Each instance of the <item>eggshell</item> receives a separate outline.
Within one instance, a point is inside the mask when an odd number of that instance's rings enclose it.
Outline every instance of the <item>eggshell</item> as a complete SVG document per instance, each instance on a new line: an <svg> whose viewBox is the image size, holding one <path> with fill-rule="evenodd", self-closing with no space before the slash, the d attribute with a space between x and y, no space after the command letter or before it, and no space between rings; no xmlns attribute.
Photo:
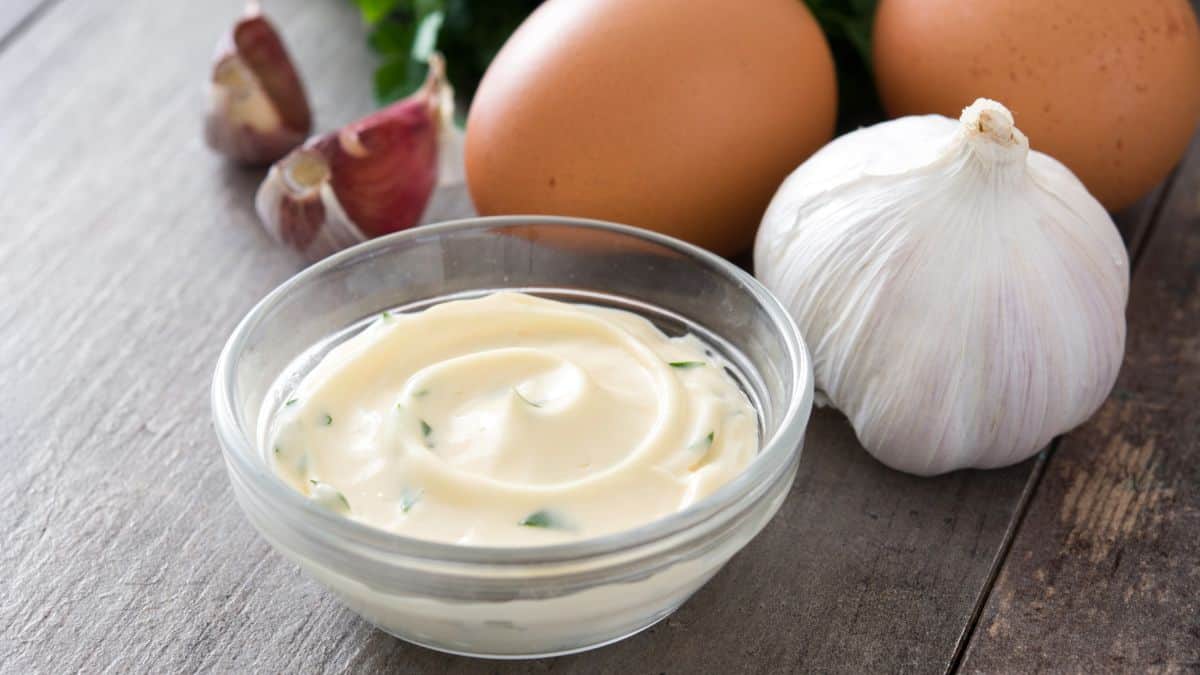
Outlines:
<svg viewBox="0 0 1200 675"><path fill-rule="evenodd" d="M800 0L757 0L753 6L721 0L550 0L533 13L499 52L479 86L468 119L465 155L469 190L482 214L534 213L594 217L648 228L688 240L725 255L748 249L769 199L786 174L832 137L836 107L836 82L830 50L814 19Z"/></svg>
<svg viewBox="0 0 1200 675"><path fill-rule="evenodd" d="M1200 116L1200 31L1188 0L882 0L876 16L873 39L874 67L879 90L887 111L894 116L934 112L954 117L979 96L999 100L1013 112L1017 126L1028 135L1032 147L1063 161L1107 208L1120 209L1132 203L1163 179L1185 151Z"/></svg>

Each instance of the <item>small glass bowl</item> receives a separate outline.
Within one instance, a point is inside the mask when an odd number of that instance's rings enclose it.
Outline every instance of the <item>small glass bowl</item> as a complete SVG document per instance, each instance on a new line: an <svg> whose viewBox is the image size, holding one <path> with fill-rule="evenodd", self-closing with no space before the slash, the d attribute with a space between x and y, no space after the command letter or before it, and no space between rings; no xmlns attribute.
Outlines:
<svg viewBox="0 0 1200 675"><path fill-rule="evenodd" d="M234 330L217 362L212 389L214 423L236 499L253 525L275 548L337 594L346 605L382 629L404 640L447 652L497 658L525 658L569 653L604 645L641 631L674 611L761 530L778 509L794 479L813 396L811 364L797 328L781 304L748 274L709 252L659 234L610 223L555 217L522 216L471 219L418 228L372 240L327 258L291 278L256 305ZM473 547L419 540L371 528L313 504L272 473L264 446L265 427L288 387L279 383L305 374L285 372L298 362L313 361L383 310L412 311L450 299L477 296L503 288L564 300L611 306L642 314L670 335L691 331L723 354L758 410L761 452L740 475L694 506L629 531L563 544L522 548Z"/></svg>

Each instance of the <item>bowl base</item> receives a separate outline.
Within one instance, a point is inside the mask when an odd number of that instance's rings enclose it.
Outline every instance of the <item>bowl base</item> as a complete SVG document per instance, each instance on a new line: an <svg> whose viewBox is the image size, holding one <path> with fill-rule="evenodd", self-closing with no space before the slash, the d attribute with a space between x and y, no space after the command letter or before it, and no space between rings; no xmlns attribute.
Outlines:
<svg viewBox="0 0 1200 675"><path fill-rule="evenodd" d="M503 660L528 660L564 656L593 650L622 641L648 629L665 619L677 610L683 603L679 603L648 618L646 623L619 635L573 647L542 652L518 653L493 653L482 651L471 651L424 641L389 630L372 622L378 629L404 642L428 649L452 655L484 659Z"/></svg>

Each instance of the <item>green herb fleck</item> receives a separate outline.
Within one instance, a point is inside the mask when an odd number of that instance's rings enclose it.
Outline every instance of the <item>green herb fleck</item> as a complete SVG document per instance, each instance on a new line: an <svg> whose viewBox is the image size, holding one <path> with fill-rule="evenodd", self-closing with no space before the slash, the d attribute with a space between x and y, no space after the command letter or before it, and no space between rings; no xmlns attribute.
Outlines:
<svg viewBox="0 0 1200 675"><path fill-rule="evenodd" d="M295 398L290 398L292 399L287 400L284 405L287 406L291 406L297 403L299 399Z"/></svg>
<svg viewBox="0 0 1200 675"><path fill-rule="evenodd" d="M325 426L331 426L333 422L332 416L328 414L325 414L322 419L322 424Z"/></svg>
<svg viewBox="0 0 1200 675"><path fill-rule="evenodd" d="M423 437L428 438L432 432L432 428L425 420L421 419L419 421Z"/></svg>
<svg viewBox="0 0 1200 675"><path fill-rule="evenodd" d="M386 321L392 317L392 315L390 311L384 310L380 315L381 319Z"/></svg>
<svg viewBox="0 0 1200 675"><path fill-rule="evenodd" d="M689 468L690 471L695 471L701 467L709 458L711 447L715 437L715 432L710 431L707 435L692 444L689 448L699 453L699 455L696 460Z"/></svg>
<svg viewBox="0 0 1200 675"><path fill-rule="evenodd" d="M696 441L690 446L691 449L696 450L705 450L711 447L715 437L715 432L710 431L707 435Z"/></svg>
<svg viewBox="0 0 1200 675"><path fill-rule="evenodd" d="M429 388L424 388L415 392L413 395L414 398L418 398L423 397L429 394Z"/></svg>
<svg viewBox="0 0 1200 675"><path fill-rule="evenodd" d="M675 361L669 363L670 367L680 369L688 369L705 366L705 362L699 361Z"/></svg>
<svg viewBox="0 0 1200 675"><path fill-rule="evenodd" d="M513 387L513 391L517 396L519 398L527 404L533 407L538 408L542 407L543 403L538 403L531 400L525 396L515 387Z"/></svg>
<svg viewBox="0 0 1200 675"><path fill-rule="evenodd" d="M406 488L402 493L401 500L401 511L404 513L408 513L411 509L421 498L423 494L423 491Z"/></svg>
<svg viewBox="0 0 1200 675"><path fill-rule="evenodd" d="M528 515L518 523L520 526L553 529L563 529L562 523L556 518L554 514L545 509L541 509Z"/></svg>
<svg viewBox="0 0 1200 675"><path fill-rule="evenodd" d="M281 454L282 450L280 446L275 446L273 449L274 454L277 456Z"/></svg>
<svg viewBox="0 0 1200 675"><path fill-rule="evenodd" d="M329 484L313 479L309 479L309 482L313 488L310 492L310 496L319 503L330 508L336 512L343 513L349 513L350 509L350 505L344 494ZM327 494L315 494L319 490L323 493L332 492L332 499L334 503L330 503L330 496ZM326 488L327 490L320 490Z"/></svg>

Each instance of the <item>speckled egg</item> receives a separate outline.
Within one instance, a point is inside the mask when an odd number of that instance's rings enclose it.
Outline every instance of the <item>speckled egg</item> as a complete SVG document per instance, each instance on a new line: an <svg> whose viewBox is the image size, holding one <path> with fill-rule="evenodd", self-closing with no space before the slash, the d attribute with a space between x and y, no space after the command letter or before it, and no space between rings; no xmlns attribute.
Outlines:
<svg viewBox="0 0 1200 675"><path fill-rule="evenodd" d="M1065 162L1104 205L1115 210L1131 204L1162 180L1183 154L1200 118L1200 30L1188 0L881 0L874 27L874 66L878 87L887 111L894 116L934 112L954 117L979 96L998 100L1008 107L1034 148Z"/></svg>

